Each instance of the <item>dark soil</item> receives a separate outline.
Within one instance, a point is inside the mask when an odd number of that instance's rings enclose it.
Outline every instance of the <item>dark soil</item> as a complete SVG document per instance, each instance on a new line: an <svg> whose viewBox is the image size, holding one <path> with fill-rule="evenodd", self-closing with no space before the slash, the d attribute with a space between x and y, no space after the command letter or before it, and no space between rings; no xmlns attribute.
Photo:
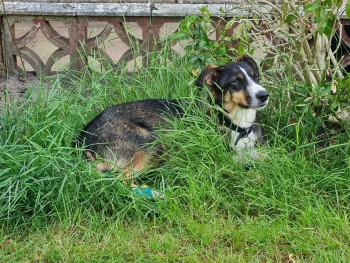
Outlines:
<svg viewBox="0 0 350 263"><path fill-rule="evenodd" d="M11 99L22 98L24 95L28 87L36 86L40 81L35 74L27 74L27 75L23 77L11 76L0 80L0 107L4 102L6 98L6 100Z"/></svg>

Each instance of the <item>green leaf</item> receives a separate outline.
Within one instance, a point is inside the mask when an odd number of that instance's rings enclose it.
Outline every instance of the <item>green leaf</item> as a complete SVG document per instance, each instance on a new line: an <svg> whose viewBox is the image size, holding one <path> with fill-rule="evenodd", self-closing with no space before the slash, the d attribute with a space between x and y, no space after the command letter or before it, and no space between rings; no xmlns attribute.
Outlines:
<svg viewBox="0 0 350 263"><path fill-rule="evenodd" d="M244 46L245 46L243 42L241 40L238 46L237 52L239 55L243 55L244 53Z"/></svg>
<svg viewBox="0 0 350 263"><path fill-rule="evenodd" d="M334 0L335 5L339 8L339 6L340 8L342 4L342 0Z"/></svg>
<svg viewBox="0 0 350 263"><path fill-rule="evenodd" d="M176 32L174 33L170 36L172 40L173 39L178 39L182 40L190 38L189 37L188 35L182 32Z"/></svg>
<svg viewBox="0 0 350 263"><path fill-rule="evenodd" d="M332 102L331 106L330 106L332 110L334 110L340 106L338 105L340 105L338 101L333 101L335 102Z"/></svg>
<svg viewBox="0 0 350 263"><path fill-rule="evenodd" d="M350 18L350 0L348 0L345 6L345 11L348 18Z"/></svg>
<svg viewBox="0 0 350 263"><path fill-rule="evenodd" d="M190 55L188 59L188 62L194 62L200 59L199 56L195 55Z"/></svg>
<svg viewBox="0 0 350 263"><path fill-rule="evenodd" d="M313 100L313 104L317 107L318 107L322 104L321 103L319 99L315 97Z"/></svg>
<svg viewBox="0 0 350 263"><path fill-rule="evenodd" d="M320 7L319 4L315 3L311 3L313 4L308 4L304 6L304 11L306 12L313 11Z"/></svg>
<svg viewBox="0 0 350 263"><path fill-rule="evenodd" d="M290 14L286 17L285 22L286 23L291 25L296 19L297 18L296 15L292 14Z"/></svg>
<svg viewBox="0 0 350 263"><path fill-rule="evenodd" d="M326 10L322 7L323 8L319 8L315 10L315 14L318 21L322 20L326 15Z"/></svg>
<svg viewBox="0 0 350 263"><path fill-rule="evenodd" d="M302 108L307 106L307 104L306 103L298 102L300 103L295 103L294 106L296 108Z"/></svg>
<svg viewBox="0 0 350 263"><path fill-rule="evenodd" d="M331 18L327 20L327 22L324 33L327 37L328 36L332 33L334 26L335 22L335 18L331 17Z"/></svg>
<svg viewBox="0 0 350 263"><path fill-rule="evenodd" d="M200 8L201 13L206 13L208 10L208 6L204 6Z"/></svg>

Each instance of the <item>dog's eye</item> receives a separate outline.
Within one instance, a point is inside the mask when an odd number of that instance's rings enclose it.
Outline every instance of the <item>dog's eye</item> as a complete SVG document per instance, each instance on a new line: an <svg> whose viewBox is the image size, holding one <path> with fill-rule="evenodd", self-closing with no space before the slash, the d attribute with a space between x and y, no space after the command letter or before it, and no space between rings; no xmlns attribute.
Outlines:
<svg viewBox="0 0 350 263"><path fill-rule="evenodd" d="M242 87L242 80L236 79L235 79L231 81L229 86L229 90L236 91L240 90Z"/></svg>
<svg viewBox="0 0 350 263"><path fill-rule="evenodd" d="M232 84L230 85L237 85L242 83L243 81L243 79L238 77L239 78L232 79L230 83Z"/></svg>

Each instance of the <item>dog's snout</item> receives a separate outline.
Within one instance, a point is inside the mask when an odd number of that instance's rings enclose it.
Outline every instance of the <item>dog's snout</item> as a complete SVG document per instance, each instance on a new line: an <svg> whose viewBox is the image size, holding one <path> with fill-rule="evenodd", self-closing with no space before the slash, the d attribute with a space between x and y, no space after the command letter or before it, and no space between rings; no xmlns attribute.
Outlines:
<svg viewBox="0 0 350 263"><path fill-rule="evenodd" d="M263 91L259 91L256 95L256 97L259 101L263 102L267 101L267 100L269 96L268 92L264 90Z"/></svg>

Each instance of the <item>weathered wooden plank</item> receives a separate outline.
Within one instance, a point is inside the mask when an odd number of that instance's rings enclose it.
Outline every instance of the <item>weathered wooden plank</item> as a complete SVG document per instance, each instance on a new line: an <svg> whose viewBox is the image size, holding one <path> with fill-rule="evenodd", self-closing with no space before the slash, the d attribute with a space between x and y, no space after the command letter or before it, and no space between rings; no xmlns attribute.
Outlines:
<svg viewBox="0 0 350 263"><path fill-rule="evenodd" d="M239 17L247 14L247 12L242 12L242 10L235 9L233 4L208 4L210 5L204 4L152 4L153 9L152 16L156 16L179 17L187 15L201 15L200 7L207 6L210 12L213 16Z"/></svg>
<svg viewBox="0 0 350 263"><path fill-rule="evenodd" d="M5 10L7 15L38 15L71 16L75 16L79 15L84 16L128 16L128 14L134 14L137 16L149 16L149 4L137 4L133 3L129 4L107 4L85 3L54 3L32 2L5 2ZM2 14L4 12L3 7L0 8Z"/></svg>
<svg viewBox="0 0 350 263"><path fill-rule="evenodd" d="M207 5L209 10L213 16L217 16L236 17L245 16L249 13L242 11L242 6L238 9L234 9L235 4L173 4L141 3L55 3L33 2L6 2L4 3L6 15L49 16L126 16L124 17L132 16L136 17L141 16L177 17L182 17L186 15L201 15L200 8ZM347 19L343 6L339 11L340 19ZM270 8L266 6L261 6L261 12L269 12ZM4 14L4 9L2 5L0 5L0 14Z"/></svg>
<svg viewBox="0 0 350 263"><path fill-rule="evenodd" d="M60 4L61 3L73 3L71 2L80 3L150 3L148 2L157 3L163 3L184 4L216 4L237 2L241 0L59 0ZM56 0L35 0L35 2L55 3L59 2ZM34 2L33 0L17 0L17 2ZM3 2L9 2L12 0L6 0Z"/></svg>
<svg viewBox="0 0 350 263"><path fill-rule="evenodd" d="M213 16L217 16L238 17L247 15L247 13L240 10L239 11L234 9L234 1L232 1L233 4L182 4L134 3L56 3L34 2L5 2L4 4L7 15L29 15L80 16L143 16L180 17L187 15L201 15L200 8L207 5ZM344 8L341 8L339 12L342 19L346 18ZM262 5L261 12L268 12L270 9ZM3 6L0 4L0 10L1 14L4 14ZM224 9L224 12L219 11Z"/></svg>
<svg viewBox="0 0 350 263"><path fill-rule="evenodd" d="M232 5L222 4L212 4L208 5L204 4L172 4L128 3L54 3L32 2L5 2L6 15L33 15L76 16L156 16L181 17L187 15L201 15L200 8L207 5L213 16L221 16L225 15L219 10L229 10ZM238 16L243 15L242 12L226 12L225 16ZM4 12L3 7L1 5L0 10L3 15Z"/></svg>

